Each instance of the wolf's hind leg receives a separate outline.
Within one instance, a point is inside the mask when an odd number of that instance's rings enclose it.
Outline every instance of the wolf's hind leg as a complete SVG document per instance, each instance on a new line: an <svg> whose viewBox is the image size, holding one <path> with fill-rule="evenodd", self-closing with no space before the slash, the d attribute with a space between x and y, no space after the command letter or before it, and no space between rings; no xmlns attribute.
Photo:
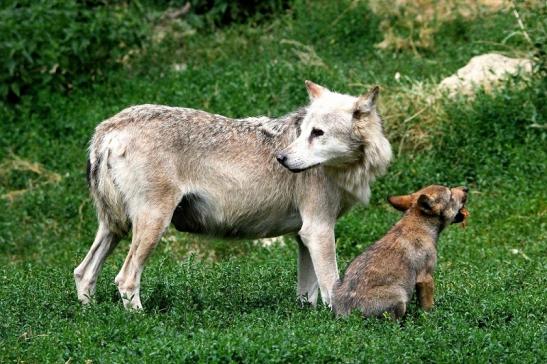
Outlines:
<svg viewBox="0 0 547 364"><path fill-rule="evenodd" d="M117 245L120 240L120 236L109 230L106 223L100 221L95 239L89 251L83 260L74 271L74 277L76 285L78 298L82 303L87 304L95 292L97 278L104 262L107 257Z"/></svg>
<svg viewBox="0 0 547 364"><path fill-rule="evenodd" d="M310 253L307 247L305 246L300 237L296 237L298 248L298 283L297 294L299 299L303 302L308 302L315 306L317 301L318 293L318 283Z"/></svg>
<svg viewBox="0 0 547 364"><path fill-rule="evenodd" d="M140 282L145 263L153 250L160 240L163 233L169 224L174 209L174 205L173 208L159 208L159 207L143 209L133 220L132 229L132 240L129 252L123 265L115 280L122 298L125 308L142 309L140 297Z"/></svg>

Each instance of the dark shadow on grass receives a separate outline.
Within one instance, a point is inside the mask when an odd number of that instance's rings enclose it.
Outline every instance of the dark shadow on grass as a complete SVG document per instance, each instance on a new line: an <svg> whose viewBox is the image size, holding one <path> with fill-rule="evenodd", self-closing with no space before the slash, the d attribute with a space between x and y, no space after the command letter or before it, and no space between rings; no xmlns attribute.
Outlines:
<svg viewBox="0 0 547 364"><path fill-rule="evenodd" d="M146 312L152 312L162 314L168 314L176 308L180 308L186 311L199 312L204 312L213 310L228 313L234 313L241 314L250 313L257 310L275 313L279 313L280 307L284 310L291 310L295 308L309 309L313 308L310 304L303 305L291 295L290 298L284 298L282 294L273 295L266 292L262 295L250 295L235 291L225 294L222 289L217 288L204 292L201 287L188 287L170 286L163 283L156 283L148 297L143 297L143 305Z"/></svg>

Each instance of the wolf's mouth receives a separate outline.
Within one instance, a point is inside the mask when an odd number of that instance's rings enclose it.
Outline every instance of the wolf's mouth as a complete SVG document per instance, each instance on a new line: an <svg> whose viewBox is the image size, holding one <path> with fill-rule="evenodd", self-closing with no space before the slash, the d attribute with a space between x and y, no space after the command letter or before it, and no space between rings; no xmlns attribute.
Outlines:
<svg viewBox="0 0 547 364"><path fill-rule="evenodd" d="M464 207L462 207L458 212L453 221L453 223L460 223L464 222L469 214L468 210Z"/></svg>
<svg viewBox="0 0 547 364"><path fill-rule="evenodd" d="M304 168L296 168L292 169L288 167L286 168L290 171L294 173L299 173L315 167L319 165L321 163L317 163L319 164L312 165L308 167Z"/></svg>

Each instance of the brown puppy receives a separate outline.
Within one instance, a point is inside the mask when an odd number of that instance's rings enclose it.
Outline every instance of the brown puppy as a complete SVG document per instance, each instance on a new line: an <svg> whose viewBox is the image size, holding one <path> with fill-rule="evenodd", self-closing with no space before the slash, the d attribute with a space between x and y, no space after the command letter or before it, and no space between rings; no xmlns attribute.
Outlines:
<svg viewBox="0 0 547 364"><path fill-rule="evenodd" d="M346 315L356 308L360 309L365 316L382 316L387 312L391 317L400 318L405 314L407 304L416 288L419 303L426 311L432 307L434 286L433 275L436 262L436 244L440 233L448 224L463 222L468 214L464 206L466 202L468 189L464 187L450 188L436 185L432 185L409 195L389 197L389 201L392 206L405 213L401 220L380 240L370 247L352 262L346 272L344 279L335 283L333 308L337 315Z"/></svg>

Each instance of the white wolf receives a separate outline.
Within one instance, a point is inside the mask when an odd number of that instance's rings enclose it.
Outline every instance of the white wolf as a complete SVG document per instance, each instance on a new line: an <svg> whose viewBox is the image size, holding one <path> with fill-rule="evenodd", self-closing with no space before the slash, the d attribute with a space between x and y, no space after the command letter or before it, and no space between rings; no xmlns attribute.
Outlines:
<svg viewBox="0 0 547 364"><path fill-rule="evenodd" d="M334 227L337 219L358 201L367 203L370 193L370 183L385 171L392 156L390 144L383 134L382 121L376 109L378 87L359 97L339 94L311 82L305 81L311 101L308 106L278 119L260 118L232 119L198 110L152 105L130 107L98 125L90 145L88 168L88 180L98 215L99 225L96 237L86 257L74 271L78 298L86 304L94 293L97 277L105 258L131 229L132 239L129 253L115 280L126 308L142 308L139 292L141 276L146 260L171 222L177 230L221 237L250 238L270 237L298 232L298 295L312 304L316 304L319 288L324 304L331 305L333 285L338 278L335 248Z"/></svg>

